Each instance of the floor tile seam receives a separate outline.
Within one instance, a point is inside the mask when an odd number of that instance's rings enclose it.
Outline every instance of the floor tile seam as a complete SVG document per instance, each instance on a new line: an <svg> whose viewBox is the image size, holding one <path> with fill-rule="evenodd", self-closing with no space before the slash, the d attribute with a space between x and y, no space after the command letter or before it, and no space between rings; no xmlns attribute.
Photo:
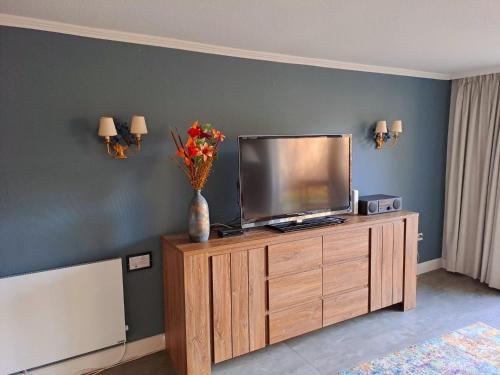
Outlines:
<svg viewBox="0 0 500 375"><path fill-rule="evenodd" d="M317 373L321 375L321 373L318 367L317 367L310 361L299 352L285 342L284 344L298 356L302 360L313 368L314 368Z"/></svg>

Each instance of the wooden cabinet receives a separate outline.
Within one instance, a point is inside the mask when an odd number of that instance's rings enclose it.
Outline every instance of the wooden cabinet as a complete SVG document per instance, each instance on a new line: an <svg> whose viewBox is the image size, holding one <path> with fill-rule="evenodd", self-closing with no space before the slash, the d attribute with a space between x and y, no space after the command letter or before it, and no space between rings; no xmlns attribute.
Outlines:
<svg viewBox="0 0 500 375"><path fill-rule="evenodd" d="M223 239L214 238L203 244L190 244L184 236L164 236L164 263L165 317L167 349L180 374L210 374L210 364L227 360L284 340L388 306L401 303L405 310L415 307L418 215L407 211L374 216L350 216L347 224L293 233L282 234L264 228L247 231L243 236Z"/></svg>

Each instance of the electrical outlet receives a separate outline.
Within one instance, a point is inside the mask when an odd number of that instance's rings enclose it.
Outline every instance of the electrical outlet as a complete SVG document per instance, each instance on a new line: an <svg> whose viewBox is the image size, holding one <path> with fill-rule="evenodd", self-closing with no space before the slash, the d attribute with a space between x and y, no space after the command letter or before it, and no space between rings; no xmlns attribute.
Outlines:
<svg viewBox="0 0 500 375"><path fill-rule="evenodd" d="M146 253L135 254L127 256L127 271L135 271L143 269L151 268L152 266L152 253L150 252L144 252Z"/></svg>

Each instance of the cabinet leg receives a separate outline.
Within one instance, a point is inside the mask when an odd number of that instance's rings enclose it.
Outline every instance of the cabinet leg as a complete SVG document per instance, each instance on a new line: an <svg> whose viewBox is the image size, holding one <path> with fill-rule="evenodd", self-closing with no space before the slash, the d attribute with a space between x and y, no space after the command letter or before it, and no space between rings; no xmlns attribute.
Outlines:
<svg viewBox="0 0 500 375"><path fill-rule="evenodd" d="M414 216L406 219L405 253L404 266L404 285L403 308L404 311L412 309L416 307L416 281L417 259L417 247L418 225L418 217Z"/></svg>

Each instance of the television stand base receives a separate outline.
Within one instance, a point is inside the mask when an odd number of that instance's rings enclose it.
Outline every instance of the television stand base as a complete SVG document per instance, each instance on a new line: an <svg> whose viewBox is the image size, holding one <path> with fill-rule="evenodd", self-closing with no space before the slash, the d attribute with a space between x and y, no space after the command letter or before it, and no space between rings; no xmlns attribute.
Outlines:
<svg viewBox="0 0 500 375"><path fill-rule="evenodd" d="M334 216L324 217L311 219L301 222L289 222L267 225L271 228L279 231L284 233L289 232L298 231L307 229L340 224L345 223L347 219Z"/></svg>

